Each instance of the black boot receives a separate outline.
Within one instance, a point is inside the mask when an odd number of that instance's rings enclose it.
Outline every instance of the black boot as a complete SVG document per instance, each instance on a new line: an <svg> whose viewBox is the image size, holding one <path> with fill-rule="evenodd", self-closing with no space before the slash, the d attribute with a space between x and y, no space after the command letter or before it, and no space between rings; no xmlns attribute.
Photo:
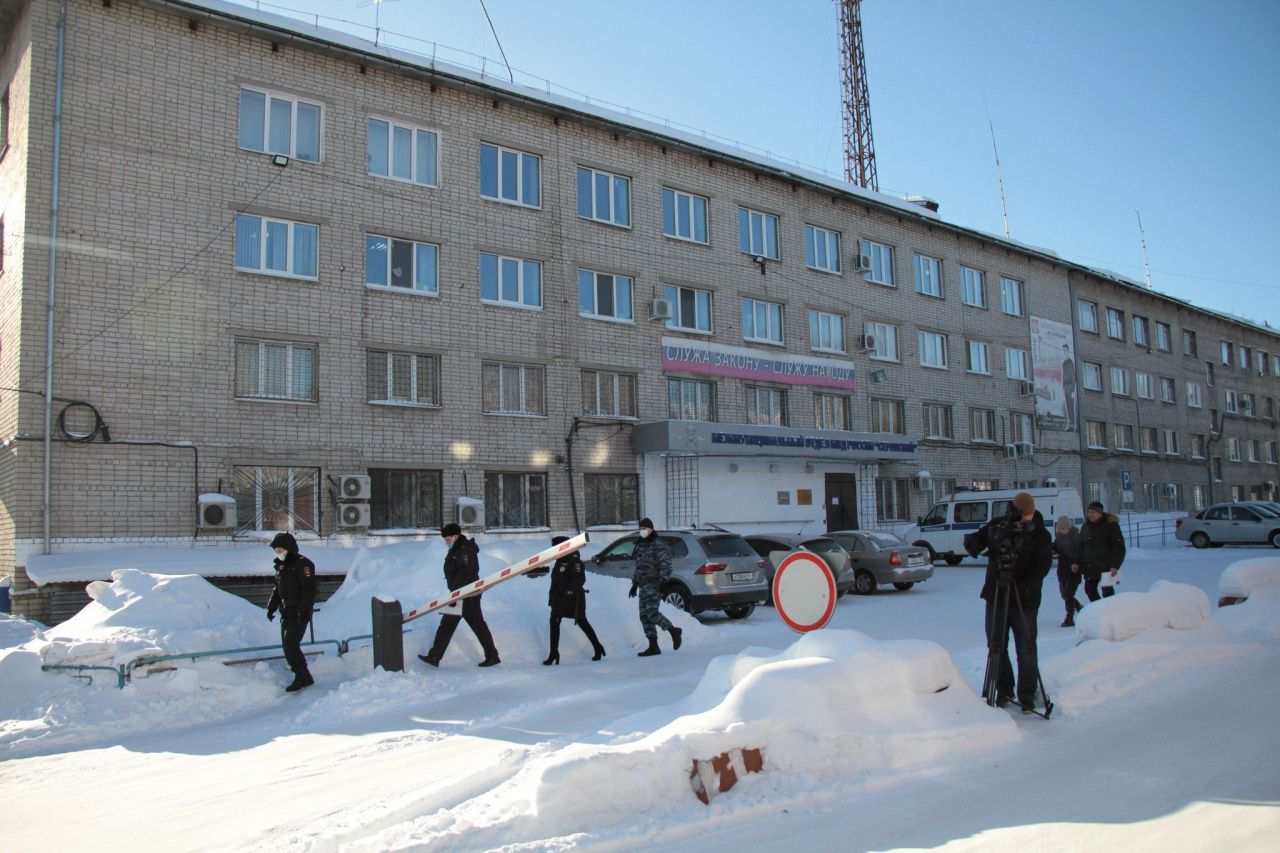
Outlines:
<svg viewBox="0 0 1280 853"><path fill-rule="evenodd" d="M285 692L296 692L304 688L313 684L314 682L308 672L304 671L295 675L293 682L285 688Z"/></svg>
<svg viewBox="0 0 1280 853"><path fill-rule="evenodd" d="M604 647L601 645L597 644L594 650L594 654L592 658L593 661L598 661L605 657L606 653Z"/></svg>
<svg viewBox="0 0 1280 853"><path fill-rule="evenodd" d="M657 642L656 636L652 636L648 638L649 645L646 649L638 653L639 657L660 655L661 652Z"/></svg>
<svg viewBox="0 0 1280 853"><path fill-rule="evenodd" d="M1061 624L1061 627L1072 627L1075 625L1074 620L1074 611L1069 611L1064 620Z"/></svg>
<svg viewBox="0 0 1280 853"><path fill-rule="evenodd" d="M548 658L542 662L545 665L550 665L554 664L558 665L559 661L559 655L558 650L553 649L550 653Z"/></svg>
<svg viewBox="0 0 1280 853"><path fill-rule="evenodd" d="M550 649L548 658L543 661L543 665L559 664L558 644L560 631L559 619L552 617L550 624Z"/></svg>
<svg viewBox="0 0 1280 853"><path fill-rule="evenodd" d="M500 660L496 655L490 657L486 657L483 661L478 664L479 667L484 668L495 666L502 662Z"/></svg>
<svg viewBox="0 0 1280 853"><path fill-rule="evenodd" d="M440 664L440 660L438 657L434 657L430 655L418 655L419 659L430 666L438 668Z"/></svg>
<svg viewBox="0 0 1280 853"><path fill-rule="evenodd" d="M672 626L669 630L672 640L673 646L673 650L677 650L681 647L682 641L682 631L679 627Z"/></svg>

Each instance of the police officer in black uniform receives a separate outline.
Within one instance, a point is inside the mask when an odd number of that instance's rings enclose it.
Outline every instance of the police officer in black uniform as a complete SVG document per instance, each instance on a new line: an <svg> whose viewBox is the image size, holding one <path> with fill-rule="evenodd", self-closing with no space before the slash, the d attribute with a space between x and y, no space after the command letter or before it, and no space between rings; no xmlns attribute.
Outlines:
<svg viewBox="0 0 1280 853"><path fill-rule="evenodd" d="M312 616L316 593L315 565L312 561L299 553L299 548L294 535L281 532L272 539L271 546L278 556L274 561L275 575L275 587L267 607L267 618L273 621L277 611L281 612L281 635L285 658L294 674L294 681L284 689L288 692L295 692L313 684L301 646L302 639Z"/></svg>
<svg viewBox="0 0 1280 853"><path fill-rule="evenodd" d="M479 594L461 600L461 615L444 614L430 650L426 655L418 655L422 661L437 668L460 621L465 620L481 644L485 656L479 667L491 667L501 662L490 631L484 619ZM478 547L474 541L463 535L461 527L455 523L448 523L442 527L441 534L450 548L445 558L443 569L448 588L452 591L474 583L479 580Z"/></svg>
<svg viewBox="0 0 1280 853"><path fill-rule="evenodd" d="M596 634L585 615L585 566L579 554L575 552L558 559L552 568L548 603L551 611L550 620L550 653L543 665L559 664L558 644L560 633L560 619L571 618L581 629L594 648L593 661L598 661L605 656L605 651ZM552 540L553 546L569 541L567 536L555 536Z"/></svg>

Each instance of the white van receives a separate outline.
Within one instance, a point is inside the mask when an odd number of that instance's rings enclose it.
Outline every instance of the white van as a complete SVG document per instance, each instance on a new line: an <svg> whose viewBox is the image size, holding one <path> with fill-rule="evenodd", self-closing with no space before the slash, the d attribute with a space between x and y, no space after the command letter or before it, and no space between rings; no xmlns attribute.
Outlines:
<svg viewBox="0 0 1280 853"><path fill-rule="evenodd" d="M913 525L901 534L906 541L914 545L928 548L934 560L941 558L949 565L958 565L966 554L963 541L965 535L980 528L993 518L1004 516L1013 497L1024 490L1032 496L1051 533L1057 518L1064 515L1070 517L1077 526L1084 524L1083 509L1079 492L1073 488L1046 487L1042 488L983 491L959 491L942 499Z"/></svg>

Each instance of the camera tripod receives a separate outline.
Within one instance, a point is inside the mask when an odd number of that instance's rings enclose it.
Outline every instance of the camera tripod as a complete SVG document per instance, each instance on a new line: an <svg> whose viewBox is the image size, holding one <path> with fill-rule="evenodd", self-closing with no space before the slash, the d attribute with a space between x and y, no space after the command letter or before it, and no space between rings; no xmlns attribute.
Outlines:
<svg viewBox="0 0 1280 853"><path fill-rule="evenodd" d="M988 633L988 656L982 691L987 704L997 706L999 675L1008 655L1009 607L1011 597L1025 625L1025 615L1018 592L1013 583L1012 569L1000 566L991 603L991 629ZM1050 699L1039 671L1038 660L1036 669L1038 686L1044 700L1044 711L1031 711L1048 720L1054 706Z"/></svg>

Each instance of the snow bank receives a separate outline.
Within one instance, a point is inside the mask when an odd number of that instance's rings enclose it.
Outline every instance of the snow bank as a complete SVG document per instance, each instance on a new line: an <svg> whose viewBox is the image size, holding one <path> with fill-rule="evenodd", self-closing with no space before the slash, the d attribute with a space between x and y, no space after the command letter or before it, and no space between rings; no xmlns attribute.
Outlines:
<svg viewBox="0 0 1280 853"><path fill-rule="evenodd" d="M8 614L0 613L0 649L5 649L20 646L34 639L41 637L44 630L44 626L21 617Z"/></svg>
<svg viewBox="0 0 1280 853"><path fill-rule="evenodd" d="M1160 628L1169 628L1189 631L1199 629L1212 615L1212 607L1206 594L1201 590L1191 585L1160 580L1154 583L1149 593L1122 593L1093 602L1076 616L1076 633L1083 640L1095 639L1122 641L1148 630Z"/></svg>
<svg viewBox="0 0 1280 853"><path fill-rule="evenodd" d="M1263 586L1280 584L1280 557L1256 557L1236 561L1226 567L1219 578L1218 590L1221 597L1249 598L1254 591Z"/></svg>
<svg viewBox="0 0 1280 853"><path fill-rule="evenodd" d="M1215 619L1230 631L1243 637L1257 641L1271 642L1280 641L1280 584L1270 583L1265 585L1255 586L1246 601L1227 607L1218 609L1215 613Z"/></svg>
<svg viewBox="0 0 1280 853"><path fill-rule="evenodd" d="M72 618L46 631L49 643L40 650L45 663L120 664L146 653L177 653L274 644L279 642L279 627L266 621L263 610L241 598L218 589L198 575L158 575L130 569L112 571L112 582L94 581L86 589L93 600Z"/></svg>
<svg viewBox="0 0 1280 853"><path fill-rule="evenodd" d="M909 640L879 642L853 630L828 630L807 634L783 652L757 648L711 661L693 694L676 706L654 709L611 725L611 731L642 731L662 715L666 724L631 742L602 745L574 744L530 761L513 778L480 797L367 839L371 848L463 840L472 850L502 845L504 839L558 837L638 820L655 827L705 818L708 809L696 800L688 782L691 763L736 747L758 747L764 750L764 772L743 777L733 793L713 802L712 812L740 804L853 783L878 772L907 772L935 766L945 758L987 750L1018 739L1016 725L1006 712L988 708L962 680L945 650L931 642Z"/></svg>

